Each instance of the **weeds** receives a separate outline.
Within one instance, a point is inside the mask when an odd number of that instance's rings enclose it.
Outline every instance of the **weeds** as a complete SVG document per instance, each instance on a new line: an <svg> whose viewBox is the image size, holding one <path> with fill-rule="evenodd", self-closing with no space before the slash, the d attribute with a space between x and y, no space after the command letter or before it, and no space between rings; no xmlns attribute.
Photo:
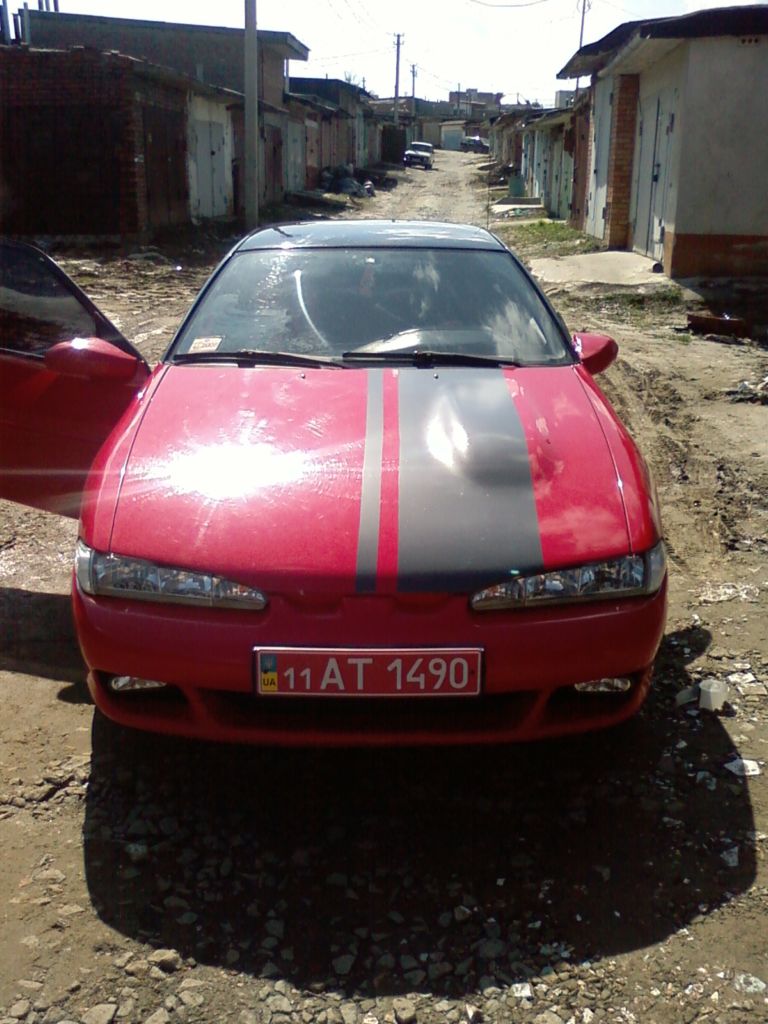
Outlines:
<svg viewBox="0 0 768 1024"><path fill-rule="evenodd" d="M548 221L538 220L530 223L513 223L496 226L495 231L504 242L521 257L529 259L547 255L565 256L599 251L605 247L599 240L570 227L562 221Z"/></svg>

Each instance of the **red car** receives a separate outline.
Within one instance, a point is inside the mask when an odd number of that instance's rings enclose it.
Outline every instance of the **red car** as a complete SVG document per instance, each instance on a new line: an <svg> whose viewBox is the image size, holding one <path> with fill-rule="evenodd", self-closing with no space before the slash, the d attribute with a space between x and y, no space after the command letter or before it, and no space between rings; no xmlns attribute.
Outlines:
<svg viewBox="0 0 768 1024"><path fill-rule="evenodd" d="M74 614L93 699L105 715L128 726L209 739L284 744L484 743L546 737L614 724L634 713L645 698L665 619L666 569L657 506L646 465L592 377L616 358L616 344L606 336L568 334L531 277L497 238L475 227L436 223L335 221L265 228L246 238L227 256L201 292L162 362L153 370L50 259L29 245L2 243L0 281L0 496L80 518L73 587Z"/></svg>

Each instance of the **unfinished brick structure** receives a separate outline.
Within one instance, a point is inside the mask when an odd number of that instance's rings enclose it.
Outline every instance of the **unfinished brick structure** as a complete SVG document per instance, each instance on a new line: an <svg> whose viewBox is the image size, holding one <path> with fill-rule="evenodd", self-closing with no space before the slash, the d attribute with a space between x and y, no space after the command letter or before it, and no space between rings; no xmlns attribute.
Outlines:
<svg viewBox="0 0 768 1024"><path fill-rule="evenodd" d="M185 222L189 218L186 160L186 89L178 76L120 55L79 48L68 51L47 51L18 46L0 48L0 140L0 222L5 233L22 234L145 236L151 229Z"/></svg>

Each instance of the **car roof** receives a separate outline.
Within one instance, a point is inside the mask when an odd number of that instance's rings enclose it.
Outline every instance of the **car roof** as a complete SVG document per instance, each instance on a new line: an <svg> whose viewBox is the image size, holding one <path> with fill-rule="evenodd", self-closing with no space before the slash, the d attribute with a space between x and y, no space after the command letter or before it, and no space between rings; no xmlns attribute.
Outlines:
<svg viewBox="0 0 768 1024"><path fill-rule="evenodd" d="M366 248L375 247L398 248L442 248L496 250L505 251L501 242L487 231L470 225L427 221L343 220L332 221L328 220L276 225L263 228L246 237L236 248L236 252L275 248Z"/></svg>

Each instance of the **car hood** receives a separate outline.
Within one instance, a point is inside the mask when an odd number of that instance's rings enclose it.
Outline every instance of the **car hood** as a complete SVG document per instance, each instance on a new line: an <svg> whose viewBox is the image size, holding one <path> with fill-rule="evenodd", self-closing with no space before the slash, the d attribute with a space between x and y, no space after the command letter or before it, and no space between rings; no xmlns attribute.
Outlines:
<svg viewBox="0 0 768 1024"><path fill-rule="evenodd" d="M460 591L497 582L510 575L623 554L631 547L622 489L599 409L604 401L581 366L517 369L475 368L374 368L330 369L188 365L168 367L147 399L147 407L130 442L113 519L110 550L168 564L209 571L277 593Z"/></svg>

